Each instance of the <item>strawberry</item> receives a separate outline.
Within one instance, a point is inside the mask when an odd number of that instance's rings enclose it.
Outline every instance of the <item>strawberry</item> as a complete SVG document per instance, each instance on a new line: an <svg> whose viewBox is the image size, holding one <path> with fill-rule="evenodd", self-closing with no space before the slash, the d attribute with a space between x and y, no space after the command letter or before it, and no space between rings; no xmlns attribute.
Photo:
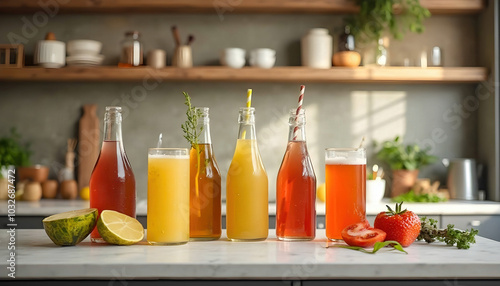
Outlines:
<svg viewBox="0 0 500 286"><path fill-rule="evenodd" d="M419 217L411 211L406 210L401 210L402 203L396 203L396 207L395 212L387 205L388 211L379 213L376 218L374 224L374 228L380 229L387 233L385 240L394 240L399 242L404 247L411 245L416 239L420 233L421 225Z"/></svg>

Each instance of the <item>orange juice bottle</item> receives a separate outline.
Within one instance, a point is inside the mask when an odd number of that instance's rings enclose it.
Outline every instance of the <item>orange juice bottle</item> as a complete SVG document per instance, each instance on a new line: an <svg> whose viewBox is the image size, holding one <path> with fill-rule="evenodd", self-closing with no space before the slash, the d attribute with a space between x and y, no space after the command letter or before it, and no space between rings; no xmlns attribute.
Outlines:
<svg viewBox="0 0 500 286"><path fill-rule="evenodd" d="M199 137L197 146L192 146L190 153L190 240L215 240L219 238L221 234L221 177L219 169L213 153L210 134L209 119L209 107L201 107L197 109L201 115L198 121L198 126L201 133Z"/></svg>
<svg viewBox="0 0 500 286"><path fill-rule="evenodd" d="M239 134L234 155L227 174L226 203L226 218L227 238L233 241L253 241L266 239L268 235L268 177L263 165L256 141L254 107L240 108L239 117Z"/></svg>

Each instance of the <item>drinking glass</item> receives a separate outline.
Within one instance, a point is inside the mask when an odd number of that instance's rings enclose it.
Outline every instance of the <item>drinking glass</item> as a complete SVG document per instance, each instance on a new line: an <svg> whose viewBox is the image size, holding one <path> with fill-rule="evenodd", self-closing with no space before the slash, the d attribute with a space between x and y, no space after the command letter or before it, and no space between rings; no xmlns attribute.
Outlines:
<svg viewBox="0 0 500 286"><path fill-rule="evenodd" d="M184 244L189 241L189 221L190 173L189 150L186 148L150 148L148 152L148 172L147 225L147 240L150 244L157 245L171 245Z"/></svg>
<svg viewBox="0 0 500 286"><path fill-rule="evenodd" d="M342 240L341 232L346 226L366 220L366 151L362 148L327 148L325 153L326 173L325 171L326 191L326 235L329 240Z"/></svg>

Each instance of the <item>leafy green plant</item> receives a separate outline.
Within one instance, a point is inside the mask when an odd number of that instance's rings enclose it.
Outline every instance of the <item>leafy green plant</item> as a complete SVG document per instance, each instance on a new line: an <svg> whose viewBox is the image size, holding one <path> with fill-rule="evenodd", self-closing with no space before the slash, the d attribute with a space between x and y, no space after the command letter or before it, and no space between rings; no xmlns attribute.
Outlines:
<svg viewBox="0 0 500 286"><path fill-rule="evenodd" d="M411 190L407 193L405 193L395 197L391 199L393 202L398 202L402 201L406 202L423 203L431 203L444 202L448 200L444 197L438 196L440 195L425 193L427 194L417 194L412 190Z"/></svg>
<svg viewBox="0 0 500 286"><path fill-rule="evenodd" d="M21 136L16 130L15 128L12 128L9 135L5 137L0 138L0 168L2 168L13 165L14 166L27 166L31 165L30 160L31 152L29 144L21 144L20 140ZM1 173L0 177L2 177Z"/></svg>
<svg viewBox="0 0 500 286"><path fill-rule="evenodd" d="M383 34L387 29L394 38L400 40L407 31L418 33L422 33L424 29L423 21L431 16L429 10L421 6L418 0L356 0L356 4L360 7L360 12L344 20L350 28L355 37L362 42L376 42Z"/></svg>
<svg viewBox="0 0 500 286"><path fill-rule="evenodd" d="M398 135L394 140L383 142L381 148L377 153L377 158L389 164L392 170L415 170L432 163L438 158L429 154L430 149L422 149L416 144L403 145Z"/></svg>

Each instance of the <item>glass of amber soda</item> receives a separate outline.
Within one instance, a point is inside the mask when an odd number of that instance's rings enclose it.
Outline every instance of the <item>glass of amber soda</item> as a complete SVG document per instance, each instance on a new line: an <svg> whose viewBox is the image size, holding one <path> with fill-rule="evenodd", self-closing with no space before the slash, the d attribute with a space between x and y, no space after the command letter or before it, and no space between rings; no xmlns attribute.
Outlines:
<svg viewBox="0 0 500 286"><path fill-rule="evenodd" d="M326 206L326 235L329 240L342 240L341 232L345 227L366 220L366 150L363 148L327 148L325 151L325 158Z"/></svg>

